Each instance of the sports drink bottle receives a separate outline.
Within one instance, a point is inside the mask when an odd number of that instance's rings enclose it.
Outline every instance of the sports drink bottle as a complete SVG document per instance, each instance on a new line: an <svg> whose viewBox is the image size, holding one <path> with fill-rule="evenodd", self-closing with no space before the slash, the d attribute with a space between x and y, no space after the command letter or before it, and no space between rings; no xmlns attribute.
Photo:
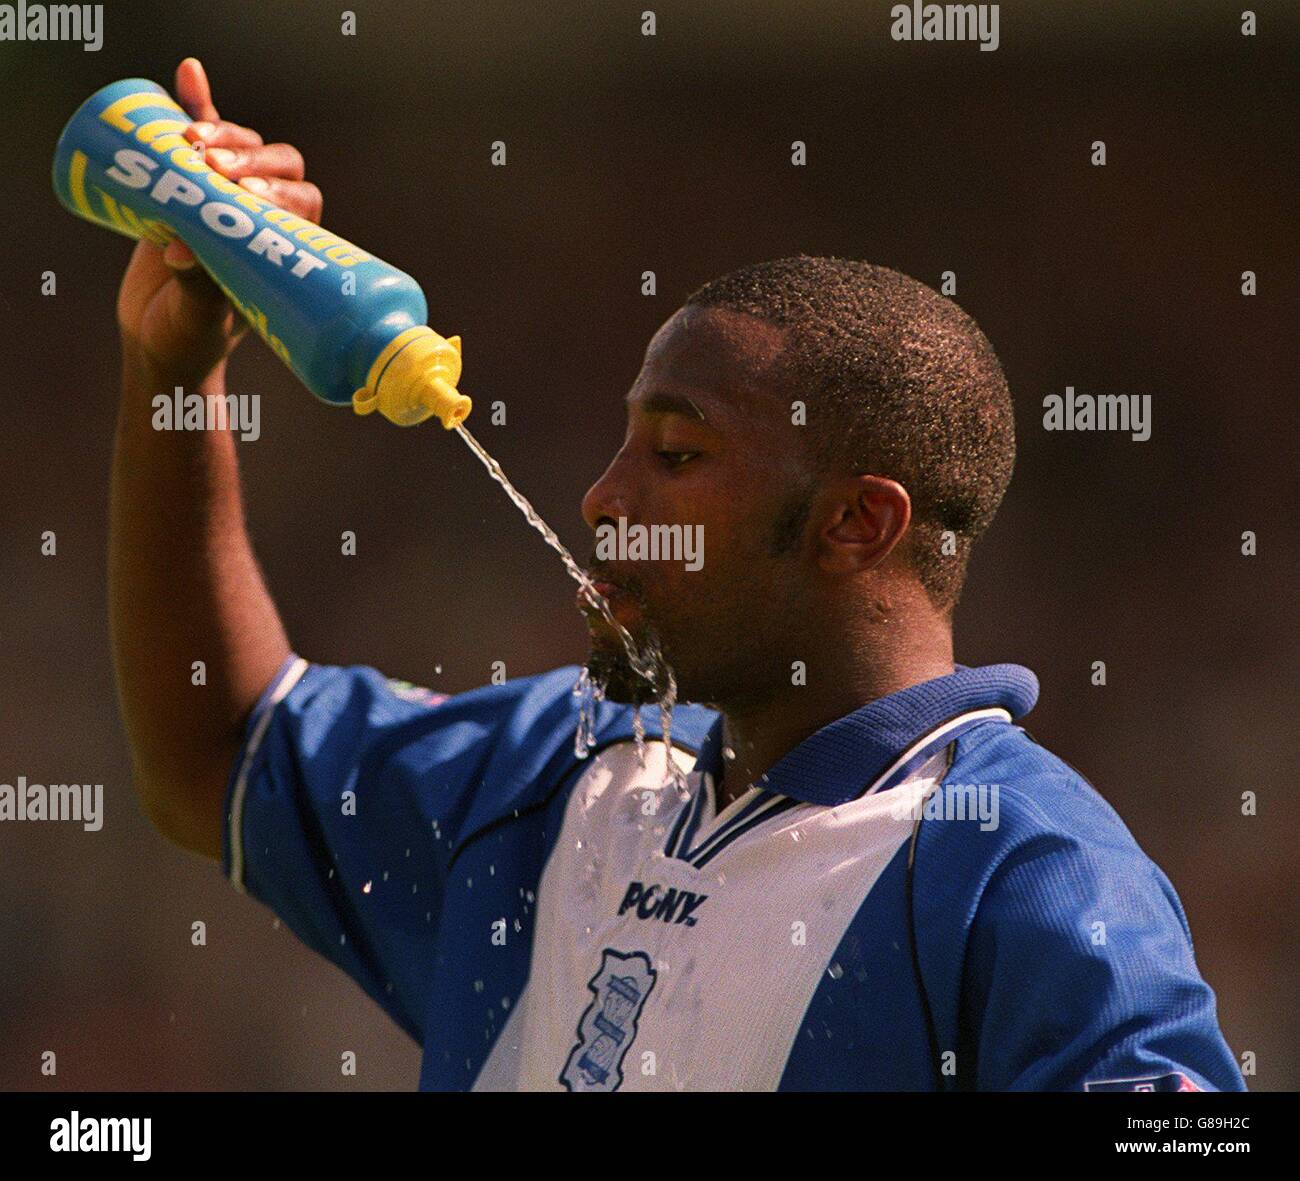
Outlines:
<svg viewBox="0 0 1300 1181"><path fill-rule="evenodd" d="M56 143L53 184L61 203L77 216L128 236L162 245L179 236L237 309L274 352L318 398L335 405L351 404L362 415L376 410L398 425L412 425L435 415L448 430L465 420L472 402L455 388L461 373L460 337L444 338L428 327L425 293L410 276L313 223L279 208L212 169L183 134L191 120L161 86L144 79L127 79L101 88L75 112Z"/></svg>

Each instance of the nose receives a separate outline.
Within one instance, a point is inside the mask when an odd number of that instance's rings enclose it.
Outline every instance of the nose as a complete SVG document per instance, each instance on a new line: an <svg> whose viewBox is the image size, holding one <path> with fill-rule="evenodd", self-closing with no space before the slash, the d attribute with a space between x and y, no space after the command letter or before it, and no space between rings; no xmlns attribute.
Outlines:
<svg viewBox="0 0 1300 1181"><path fill-rule="evenodd" d="M624 455L622 449L614 458L605 471L587 491L582 500L581 510L585 521L593 531L604 521L615 522L619 516L629 517L625 482Z"/></svg>

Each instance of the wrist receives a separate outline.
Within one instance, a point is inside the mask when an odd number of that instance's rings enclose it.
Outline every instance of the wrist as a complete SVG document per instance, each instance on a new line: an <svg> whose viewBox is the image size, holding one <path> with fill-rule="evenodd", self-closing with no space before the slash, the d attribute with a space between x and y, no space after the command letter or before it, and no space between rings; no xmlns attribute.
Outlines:
<svg viewBox="0 0 1300 1181"><path fill-rule="evenodd" d="M137 342L124 336L122 340L122 368L124 388L146 391L150 396L160 392L170 393L177 386L193 392L223 392L226 362L223 357L214 364L203 366L155 357Z"/></svg>

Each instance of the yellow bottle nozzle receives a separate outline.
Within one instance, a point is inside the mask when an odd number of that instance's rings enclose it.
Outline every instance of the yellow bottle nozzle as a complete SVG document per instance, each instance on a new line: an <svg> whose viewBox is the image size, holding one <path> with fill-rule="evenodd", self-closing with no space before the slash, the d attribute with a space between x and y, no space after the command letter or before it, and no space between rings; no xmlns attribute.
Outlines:
<svg viewBox="0 0 1300 1181"><path fill-rule="evenodd" d="M427 326L417 326L409 329L394 338L372 364L365 387L353 394L353 407L357 414L367 414L377 410L396 425L414 425L435 415L448 431L459 425L470 413L472 401L455 388L461 373L461 345L459 336L444 338Z"/></svg>

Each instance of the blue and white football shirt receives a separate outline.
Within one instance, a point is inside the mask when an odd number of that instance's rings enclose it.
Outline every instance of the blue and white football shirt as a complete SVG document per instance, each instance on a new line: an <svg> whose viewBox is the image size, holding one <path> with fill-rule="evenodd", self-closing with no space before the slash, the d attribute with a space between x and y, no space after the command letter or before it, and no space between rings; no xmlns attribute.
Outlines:
<svg viewBox="0 0 1300 1181"><path fill-rule="evenodd" d="M1034 674L1014 664L964 669L877 700L823 728L778 761L765 778L715 816L714 777L721 772L721 717L700 707L679 707L672 730L685 786L673 783L652 714L644 763L635 750L631 707L599 704L594 752L575 758L574 667L446 698L391 680L373 669L318 666L293 657L254 708L229 787L224 867L234 884L270 906L298 936L353 977L424 1048L421 1089L679 1090L920 1090L1245 1089L1194 961L1188 924L1173 888L1094 789L1014 724L1037 700Z"/></svg>

